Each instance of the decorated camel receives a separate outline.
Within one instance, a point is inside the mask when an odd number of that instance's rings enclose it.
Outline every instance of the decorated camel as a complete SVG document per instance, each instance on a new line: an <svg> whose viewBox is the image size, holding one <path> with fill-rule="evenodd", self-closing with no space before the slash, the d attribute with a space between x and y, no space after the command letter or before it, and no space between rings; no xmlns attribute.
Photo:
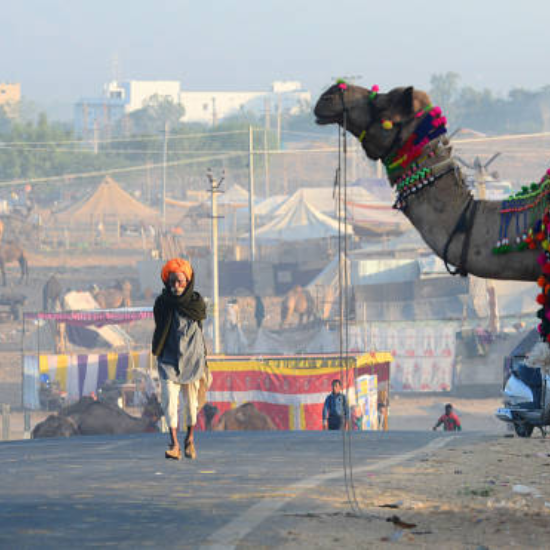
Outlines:
<svg viewBox="0 0 550 550"><path fill-rule="evenodd" d="M517 198L504 203L497 201L474 200L454 159L445 132L446 121L439 108L432 106L428 94L410 87L394 89L387 93L379 93L376 87L372 89L340 83L331 87L321 95L315 107L315 115L319 124L345 124L348 131L359 139L366 154L371 160L381 160L386 167L390 184L397 192L396 207L402 211L437 255L463 271L482 278L536 281L541 272L537 259L540 253L531 243L529 236L531 218L543 200L525 216L525 207L550 191L550 181L547 174L542 181L525 190ZM510 254L495 254L493 248L502 249L503 242L512 249ZM505 212L509 208L524 208L521 212ZM527 248L521 255L515 249Z"/></svg>
<svg viewBox="0 0 550 550"><path fill-rule="evenodd" d="M410 87L395 88L387 93L380 93L377 85L370 89L339 81L323 93L317 102L314 111L318 124L339 124L359 140L368 158L382 161L386 168L390 184L396 191L395 207L404 213L434 252L448 264L456 267L455 273L493 279L536 281L542 289L536 300L542 307L537 314L541 321L539 331L544 339L550 342L550 170L537 182L531 183L504 201L474 200L452 155L446 132L446 120L439 108L432 105L428 94Z"/></svg>

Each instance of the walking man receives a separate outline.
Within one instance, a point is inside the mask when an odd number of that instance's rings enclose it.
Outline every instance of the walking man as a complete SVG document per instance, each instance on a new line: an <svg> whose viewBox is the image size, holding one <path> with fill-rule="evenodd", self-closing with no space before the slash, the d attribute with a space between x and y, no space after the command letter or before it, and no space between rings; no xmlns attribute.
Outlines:
<svg viewBox="0 0 550 550"><path fill-rule="evenodd" d="M325 400L322 416L323 429L334 430L347 429L348 426L349 410L346 397L342 392L342 385L340 380L332 380L332 391Z"/></svg>
<svg viewBox="0 0 550 550"><path fill-rule="evenodd" d="M157 356L162 396L162 406L170 434L170 447L165 453L166 458L180 460L182 455L177 435L179 395L182 391L185 416L187 423L187 433L184 445L184 455L191 459L197 458L194 442L194 431L199 411L206 401L206 393L211 381L206 360L206 350L202 328L202 322L206 317L206 305L201 295L194 291L194 272L189 262L179 257L167 262L162 269L161 278L165 287L155 301L154 310L155 329L152 344L153 355Z"/></svg>

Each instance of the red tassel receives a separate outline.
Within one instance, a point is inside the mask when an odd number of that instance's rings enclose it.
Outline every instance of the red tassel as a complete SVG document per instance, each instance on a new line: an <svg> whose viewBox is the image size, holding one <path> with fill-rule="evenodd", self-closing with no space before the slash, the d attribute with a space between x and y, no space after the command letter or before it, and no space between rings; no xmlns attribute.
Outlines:
<svg viewBox="0 0 550 550"><path fill-rule="evenodd" d="M546 262L542 267L542 270L545 275L550 275L550 262Z"/></svg>
<svg viewBox="0 0 550 550"><path fill-rule="evenodd" d="M537 303L543 306L546 304L546 296L543 294L539 294L536 298Z"/></svg>
<svg viewBox="0 0 550 550"><path fill-rule="evenodd" d="M535 236L535 237L537 241L541 241L544 240L545 236L544 232L540 231Z"/></svg>
<svg viewBox="0 0 550 550"><path fill-rule="evenodd" d="M532 241L530 243L529 241L528 248L532 250L536 248L536 243Z"/></svg>
<svg viewBox="0 0 550 550"><path fill-rule="evenodd" d="M537 283L539 287L545 287L546 283L546 279L544 276L540 276L537 280Z"/></svg>

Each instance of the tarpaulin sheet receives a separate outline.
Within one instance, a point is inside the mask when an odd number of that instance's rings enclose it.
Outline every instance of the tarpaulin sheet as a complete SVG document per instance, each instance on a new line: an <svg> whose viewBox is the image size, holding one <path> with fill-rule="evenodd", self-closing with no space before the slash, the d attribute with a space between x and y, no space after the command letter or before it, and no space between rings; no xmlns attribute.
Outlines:
<svg viewBox="0 0 550 550"><path fill-rule="evenodd" d="M25 320L49 320L72 325L86 326L87 325L102 326L112 324L121 324L140 320L153 318L153 312L151 307L144 308L124 308L100 310L77 311L24 313Z"/></svg>
<svg viewBox="0 0 550 550"><path fill-rule="evenodd" d="M210 368L213 374L213 382L208 395L209 403L217 407L220 415L230 409L247 402L253 403L258 410L270 417L277 428L281 430L322 430L322 410L325 399L331 390L331 384L334 379L343 379L344 387L354 388L354 377L369 374L376 374L381 388L387 388L392 357L389 353L377 353L349 356L341 370L339 356L335 354L320 356L281 357L210 360Z"/></svg>

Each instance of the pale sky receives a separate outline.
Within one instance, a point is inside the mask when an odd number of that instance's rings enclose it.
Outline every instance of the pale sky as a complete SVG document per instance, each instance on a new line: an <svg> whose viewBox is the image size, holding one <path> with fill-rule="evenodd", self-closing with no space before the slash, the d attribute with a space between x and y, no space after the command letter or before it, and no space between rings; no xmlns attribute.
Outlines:
<svg viewBox="0 0 550 550"><path fill-rule="evenodd" d="M399 0L193 0L23 0L3 4L2 11L0 81L20 81L24 97L36 101L74 102L81 96L96 96L113 74L113 58L118 57L121 79L179 80L184 88L196 90L244 90L267 89L273 80L299 80L316 95L336 76L361 75L360 85L380 84L381 89L408 84L427 89L431 74L454 71L461 75L461 84L503 93L514 87L537 88L550 83L550 42L549 38L550 4L547 0L486 0L446 2Z"/></svg>

